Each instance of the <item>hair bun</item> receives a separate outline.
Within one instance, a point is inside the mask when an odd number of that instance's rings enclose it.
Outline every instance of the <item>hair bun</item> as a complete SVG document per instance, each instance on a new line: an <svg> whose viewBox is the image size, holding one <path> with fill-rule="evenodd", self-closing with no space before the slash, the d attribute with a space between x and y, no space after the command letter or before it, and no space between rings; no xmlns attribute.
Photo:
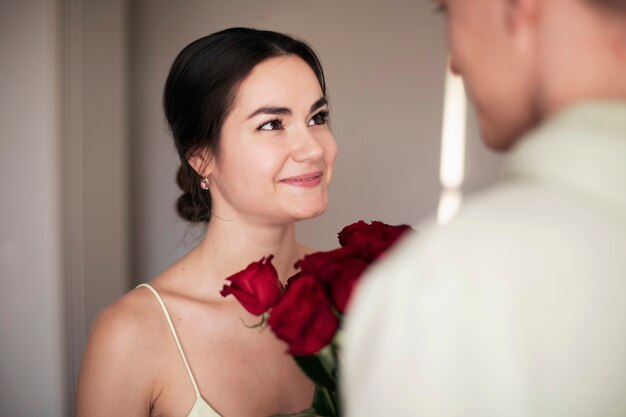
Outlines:
<svg viewBox="0 0 626 417"><path fill-rule="evenodd" d="M177 200L176 205L177 213L183 219L192 222L208 222L210 218L211 206L211 200L209 191L200 189L199 183L200 177L185 161L179 168L177 174L176 181L183 194Z"/></svg>

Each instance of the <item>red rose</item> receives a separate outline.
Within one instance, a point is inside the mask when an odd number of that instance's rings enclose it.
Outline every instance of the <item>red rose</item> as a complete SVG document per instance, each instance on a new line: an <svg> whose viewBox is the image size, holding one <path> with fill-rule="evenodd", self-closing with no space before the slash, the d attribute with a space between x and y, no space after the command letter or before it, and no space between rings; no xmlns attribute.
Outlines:
<svg viewBox="0 0 626 417"><path fill-rule="evenodd" d="M327 290L333 305L339 312L343 314L354 288L356 283L370 263L361 258L353 257L340 262L332 263L328 265L324 272L327 278L325 282Z"/></svg>
<svg viewBox="0 0 626 417"><path fill-rule="evenodd" d="M300 269L304 272L316 276L318 275L318 271L330 263L333 263L354 255L355 251L351 248L339 248L334 250L323 252L317 252L307 255L296 263L295 267Z"/></svg>
<svg viewBox="0 0 626 417"><path fill-rule="evenodd" d="M392 226L378 221L374 221L370 224L360 221L344 228L338 235L339 241L342 247L351 247L359 250L362 256L371 261L377 258L392 245L395 243L398 238L406 232L413 229L407 225Z"/></svg>
<svg viewBox="0 0 626 417"><path fill-rule="evenodd" d="M330 343L338 326L338 318L333 314L330 302L321 285L313 276L300 273L290 279L284 294L276 306L272 309L268 323L277 337L289 344L289 353L293 355L310 355L317 352Z"/></svg>
<svg viewBox="0 0 626 417"><path fill-rule="evenodd" d="M306 274L316 277L328 295L331 301L333 306L338 312L343 313L352 292L354 285L369 264L367 260L359 256L359 252L350 246L327 252L318 252L307 256L296 264Z"/></svg>
<svg viewBox="0 0 626 417"><path fill-rule="evenodd" d="M277 272L271 262L273 255L251 264L244 270L237 273L227 278L231 282L230 286L225 284L220 294L225 297L231 293L239 301L246 310L255 315L261 315L271 308L275 306L282 296L283 286L278 277Z"/></svg>

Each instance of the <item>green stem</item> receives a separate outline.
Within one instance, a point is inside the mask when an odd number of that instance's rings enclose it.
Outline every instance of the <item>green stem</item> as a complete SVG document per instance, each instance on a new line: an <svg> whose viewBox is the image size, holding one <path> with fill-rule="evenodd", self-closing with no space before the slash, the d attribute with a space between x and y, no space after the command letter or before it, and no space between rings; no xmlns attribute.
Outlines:
<svg viewBox="0 0 626 417"><path fill-rule="evenodd" d="M321 386L316 385L316 389L313 404L317 414L322 417L339 417L337 399L333 392Z"/></svg>

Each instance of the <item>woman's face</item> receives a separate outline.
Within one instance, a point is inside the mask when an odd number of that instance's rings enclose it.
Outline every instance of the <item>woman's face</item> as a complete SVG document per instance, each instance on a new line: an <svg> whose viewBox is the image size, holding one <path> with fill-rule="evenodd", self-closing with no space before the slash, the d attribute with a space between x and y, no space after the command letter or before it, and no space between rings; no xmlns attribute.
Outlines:
<svg viewBox="0 0 626 417"><path fill-rule="evenodd" d="M317 78L311 68L299 57L290 55L269 59L258 64L239 87L232 108L222 127L219 157L209 165L213 211L218 217L231 219L243 217L250 221L264 223L283 224L320 215L327 208L328 188L336 155L336 144L328 124L328 107Z"/></svg>

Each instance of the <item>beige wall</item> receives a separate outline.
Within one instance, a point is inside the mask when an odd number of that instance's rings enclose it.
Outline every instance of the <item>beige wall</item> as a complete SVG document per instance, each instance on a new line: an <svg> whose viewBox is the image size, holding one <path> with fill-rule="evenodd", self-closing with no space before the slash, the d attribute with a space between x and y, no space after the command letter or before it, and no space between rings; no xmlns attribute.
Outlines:
<svg viewBox="0 0 626 417"><path fill-rule="evenodd" d="M128 0L66 0L63 4L64 49L63 53L64 65L63 99L64 127L63 144L66 283L66 290L70 384L72 391L89 328L97 313L130 288L130 236L129 223L130 213L128 163L129 138L128 133Z"/></svg>
<svg viewBox="0 0 626 417"><path fill-rule="evenodd" d="M446 61L443 21L432 12L433 6L429 1L399 0L390 2L355 0L305 2L288 0L249 1L245 0L217 1L193 0L178 2L159 0L136 0L131 11L132 65L131 85L132 103L133 228L134 278L140 281L151 279L186 251L194 242L200 231L185 234L187 225L176 218L173 206L179 192L174 182L178 162L171 139L167 135L160 103L162 89L169 66L180 49L194 39L230 26L248 26L283 31L306 40L318 51L326 72L332 108L332 123L339 151L329 210L321 218L301 223L298 228L299 239L314 247L325 249L336 245L336 234L343 226L359 219L377 219L392 223L411 223L436 209L439 192L438 171L444 76ZM473 156L468 163L469 189L477 189L491 180L499 162L482 149L473 129L468 152Z"/></svg>
<svg viewBox="0 0 626 417"><path fill-rule="evenodd" d="M0 88L3 98L0 104L0 187L2 194L0 225L0 416L41 416L60 417L66 415L66 389L63 291L61 167L60 79L61 75L59 8L57 2L41 0L40 1L0 2Z"/></svg>
<svg viewBox="0 0 626 417"><path fill-rule="evenodd" d="M127 85L127 0L21 0L0 2L0 126L0 188L3 194L0 214L0 416L62 416L70 415L75 379L89 327L97 312L129 289L129 235Z"/></svg>

